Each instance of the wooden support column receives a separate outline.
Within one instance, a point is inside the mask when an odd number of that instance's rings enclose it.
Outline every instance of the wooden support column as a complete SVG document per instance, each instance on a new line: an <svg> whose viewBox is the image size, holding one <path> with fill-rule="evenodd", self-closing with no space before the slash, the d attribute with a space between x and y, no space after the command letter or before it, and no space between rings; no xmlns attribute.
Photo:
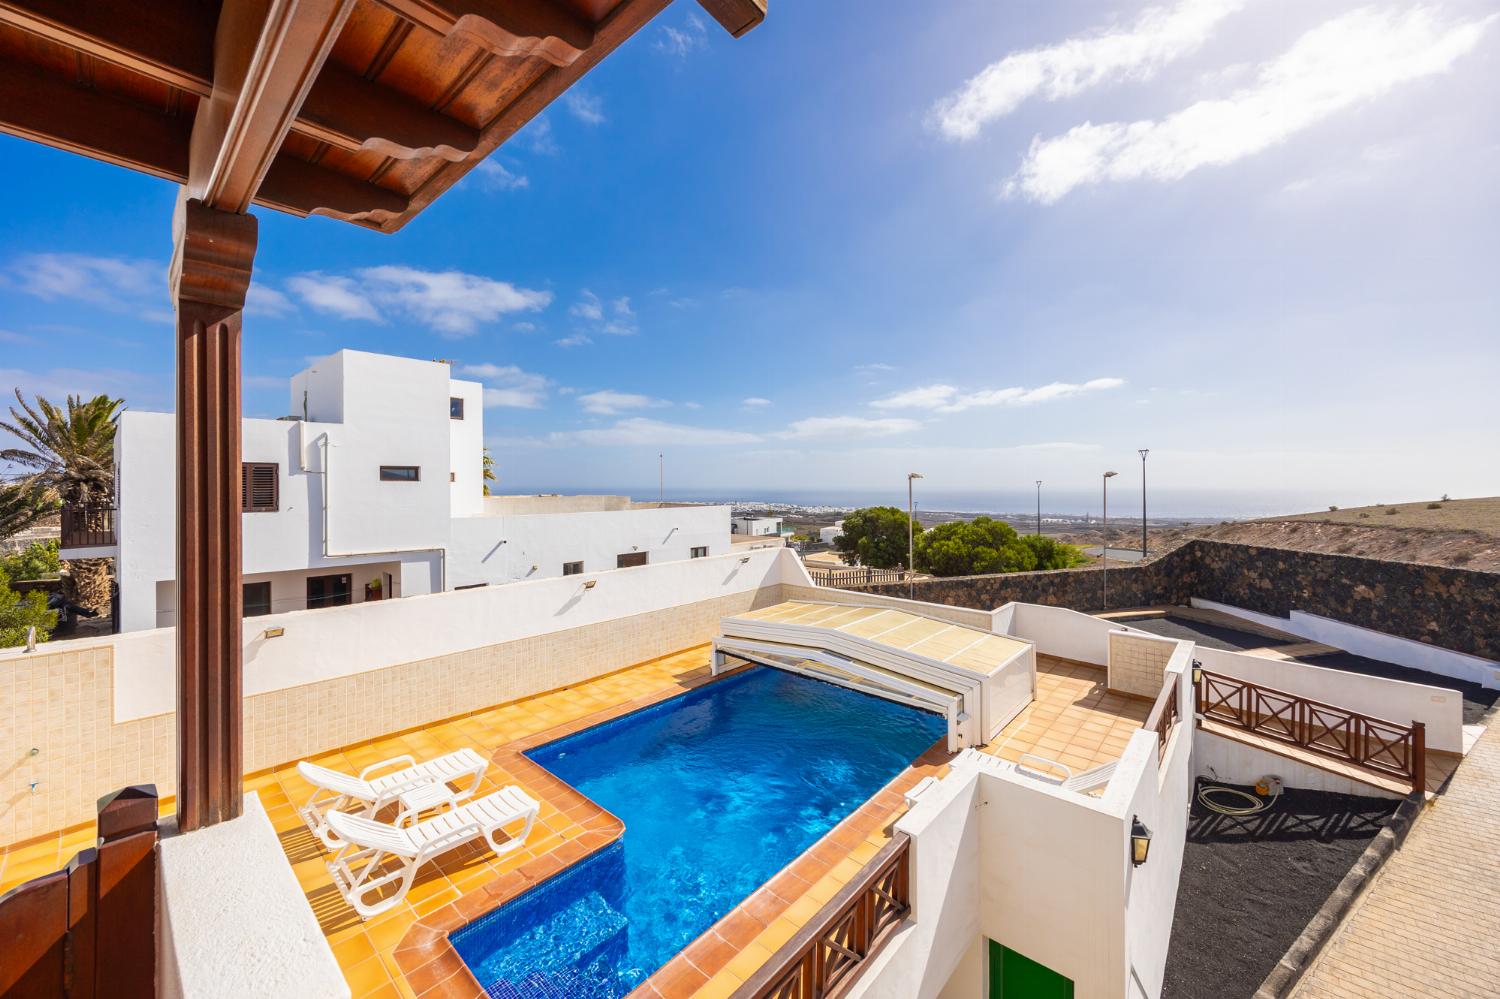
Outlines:
<svg viewBox="0 0 1500 999"><path fill-rule="evenodd" d="M176 621L178 783L177 808L179 827L186 832L239 816L242 796L241 496L241 322L258 234L254 217L214 209L184 195L177 205L171 282L177 317L176 364L176 524Z"/></svg>

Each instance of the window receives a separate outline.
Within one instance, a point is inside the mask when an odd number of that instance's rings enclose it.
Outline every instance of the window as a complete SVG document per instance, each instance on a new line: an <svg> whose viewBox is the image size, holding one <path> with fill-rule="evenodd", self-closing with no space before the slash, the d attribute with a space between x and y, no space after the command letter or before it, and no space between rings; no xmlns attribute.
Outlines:
<svg viewBox="0 0 1500 999"><path fill-rule="evenodd" d="M692 547L691 550L690 557L694 559L707 557L709 553L708 546L699 546L697 547Z"/></svg>
<svg viewBox="0 0 1500 999"><path fill-rule="evenodd" d="M306 578L307 608L312 609L317 608L348 605L352 602L350 573L335 575L314 576Z"/></svg>
<svg viewBox="0 0 1500 999"><path fill-rule="evenodd" d="M455 420L464 420L464 399L460 397L450 397L450 419Z"/></svg>
<svg viewBox="0 0 1500 999"><path fill-rule="evenodd" d="M450 483L456 483L456 472L450 471Z"/></svg>
<svg viewBox="0 0 1500 999"><path fill-rule="evenodd" d="M269 581L243 583L242 589L243 597L243 616L248 617L265 615L271 613L271 585Z"/></svg>
<svg viewBox="0 0 1500 999"><path fill-rule="evenodd" d="M641 566L648 564L648 552L633 552L631 553L624 553L617 555L617 568Z"/></svg>
<svg viewBox="0 0 1500 999"><path fill-rule="evenodd" d="M379 471L380 481L416 482L420 480L420 468L416 466L405 466L381 465Z"/></svg>
<svg viewBox="0 0 1500 999"><path fill-rule="evenodd" d="M564 562L562 572L563 576L581 574L584 570L584 561Z"/></svg>
<svg viewBox="0 0 1500 999"><path fill-rule="evenodd" d="M259 463L247 462L242 464L242 512L274 512L278 510L279 492L279 466L275 463Z"/></svg>

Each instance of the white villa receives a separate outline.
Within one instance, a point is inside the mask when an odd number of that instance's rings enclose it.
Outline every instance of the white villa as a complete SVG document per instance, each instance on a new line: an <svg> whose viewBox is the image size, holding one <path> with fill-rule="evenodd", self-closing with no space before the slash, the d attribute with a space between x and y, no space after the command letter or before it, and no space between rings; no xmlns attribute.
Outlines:
<svg viewBox="0 0 1500 999"><path fill-rule="evenodd" d="M484 496L483 385L451 378L449 364L341 349L291 378L289 416L279 419L244 419L242 426L243 589L245 616L338 605L722 554L729 550L729 509L722 506L668 506L603 495ZM174 420L171 414L127 411L121 419L116 445L116 506L113 537L63 536L63 558L113 556L119 589L120 631L167 627L175 623Z"/></svg>

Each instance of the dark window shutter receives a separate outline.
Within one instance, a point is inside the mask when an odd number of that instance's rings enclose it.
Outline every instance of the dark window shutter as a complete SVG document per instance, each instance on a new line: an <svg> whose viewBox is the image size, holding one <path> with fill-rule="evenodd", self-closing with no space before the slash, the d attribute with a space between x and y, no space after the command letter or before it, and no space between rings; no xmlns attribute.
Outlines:
<svg viewBox="0 0 1500 999"><path fill-rule="evenodd" d="M246 512L275 512L279 505L279 466L274 463L243 463L242 468L242 509Z"/></svg>

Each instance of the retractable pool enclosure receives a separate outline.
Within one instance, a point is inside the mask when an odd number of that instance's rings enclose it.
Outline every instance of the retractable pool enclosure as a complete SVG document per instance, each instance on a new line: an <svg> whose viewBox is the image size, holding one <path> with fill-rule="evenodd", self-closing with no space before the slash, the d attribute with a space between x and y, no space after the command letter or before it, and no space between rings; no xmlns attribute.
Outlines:
<svg viewBox="0 0 1500 999"><path fill-rule="evenodd" d="M1035 649L1030 643L891 608L793 601L723 619L720 636L714 640L713 672L731 668L730 658L795 672L944 715L948 722L948 749L954 751L988 742L1033 699L1035 688Z"/></svg>

